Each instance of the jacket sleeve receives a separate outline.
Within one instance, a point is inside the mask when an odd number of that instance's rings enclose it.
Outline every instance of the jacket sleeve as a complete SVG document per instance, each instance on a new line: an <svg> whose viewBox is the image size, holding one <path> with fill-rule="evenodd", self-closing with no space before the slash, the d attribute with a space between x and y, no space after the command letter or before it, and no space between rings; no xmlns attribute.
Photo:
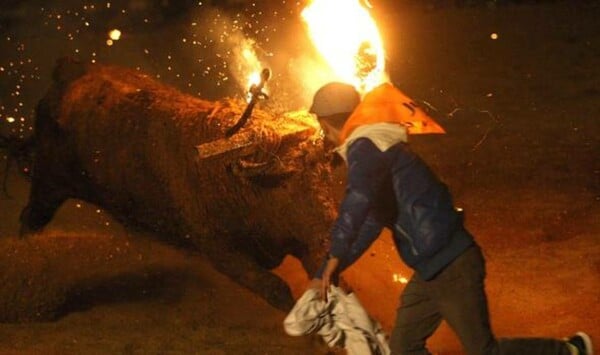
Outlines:
<svg viewBox="0 0 600 355"><path fill-rule="evenodd" d="M346 267L359 258L378 235L382 228L372 217L367 219L379 186L384 178L388 168L382 152L367 138L360 138L353 142L348 149L347 153L348 171L346 192L341 204L338 217L333 227L331 237L330 255L339 258L341 262L349 261Z"/></svg>
<svg viewBox="0 0 600 355"><path fill-rule="evenodd" d="M363 224L356 239L349 248L349 251L345 258L340 260L340 263L333 278L334 284L337 284L337 278L339 274L356 262L377 238L383 229L383 225L378 222L373 216L369 215ZM315 278L321 278L327 263L327 257L323 262L320 267L314 275Z"/></svg>
<svg viewBox="0 0 600 355"><path fill-rule="evenodd" d="M349 267L362 256L362 255L378 237L382 231L383 227L373 216L369 215L363 224L356 239L350 247L349 251L344 258L340 260L337 272L340 273L344 270Z"/></svg>

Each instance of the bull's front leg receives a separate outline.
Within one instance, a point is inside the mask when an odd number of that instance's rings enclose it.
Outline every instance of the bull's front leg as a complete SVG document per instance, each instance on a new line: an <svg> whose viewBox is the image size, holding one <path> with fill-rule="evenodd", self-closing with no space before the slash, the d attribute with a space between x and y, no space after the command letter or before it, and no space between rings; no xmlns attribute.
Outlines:
<svg viewBox="0 0 600 355"><path fill-rule="evenodd" d="M20 217L21 226L20 231L20 236L24 237L30 234L37 232L49 223L57 210L68 197L67 191L61 185L53 185L50 178L34 176L32 183L29 200L27 205L22 211Z"/></svg>
<svg viewBox="0 0 600 355"><path fill-rule="evenodd" d="M286 312L290 310L293 306L294 302L291 291L286 282L258 264L252 256L247 253L247 251L239 250L230 246L225 247L221 246L212 246L205 254L209 259L217 271L221 272L243 286L249 289L260 296L273 306ZM227 239L220 239L223 241Z"/></svg>

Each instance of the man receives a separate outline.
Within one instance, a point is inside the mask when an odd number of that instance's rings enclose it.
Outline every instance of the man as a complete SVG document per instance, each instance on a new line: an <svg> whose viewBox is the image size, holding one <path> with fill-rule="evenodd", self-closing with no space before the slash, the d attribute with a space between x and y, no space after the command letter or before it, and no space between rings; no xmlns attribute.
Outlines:
<svg viewBox="0 0 600 355"><path fill-rule="evenodd" d="M526 339L496 339L490 328L486 296L484 290L485 265L481 251L471 235L464 227L460 215L455 209L448 189L407 145L407 124L416 113L425 114L412 102L400 102L391 98L407 98L391 84L383 84L367 94L362 101L352 86L339 83L329 83L317 91L310 111L316 114L328 142L337 145L336 150L348 165L346 193L341 203L338 217L332 229L329 256L311 282L311 286L319 289L324 300L330 284L335 283L338 274L357 260L379 235L383 227L388 227L393 233L393 238L401 259L415 271L402 295L389 345L393 354L427 354L426 341L444 319L455 330L467 354L593 354L590 337L581 332L566 340L536 338Z"/></svg>

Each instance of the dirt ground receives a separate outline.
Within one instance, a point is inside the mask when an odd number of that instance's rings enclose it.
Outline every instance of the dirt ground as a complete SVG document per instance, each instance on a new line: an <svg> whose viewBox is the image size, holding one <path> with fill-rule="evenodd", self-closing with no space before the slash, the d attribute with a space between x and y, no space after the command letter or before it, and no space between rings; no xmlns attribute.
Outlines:
<svg viewBox="0 0 600 355"><path fill-rule="evenodd" d="M379 17L388 48L392 79L398 86L430 108L448 132L446 136L412 137L412 144L450 186L458 206L466 211L466 224L484 250L488 269L487 286L492 325L498 337L527 336L563 337L583 329L600 344L600 104L600 4L591 2L557 2L553 3L466 8L414 9L383 14ZM7 180L10 198L0 198L0 247L3 284L27 279L29 287L18 297L33 297L37 291L56 296L53 304L64 304L51 321L35 321L36 313L49 312L43 303L32 313L30 322L0 324L0 354L325 354L328 350L314 337L291 338L283 333L282 322L286 315L212 269L209 264L193 252L162 244L143 232L126 230L98 207L70 199L43 233L26 240L17 240L19 212L27 201L29 183L12 172ZM393 323L403 278L410 278L410 272L399 260L388 235L383 235L355 266L347 271L347 279L367 309L388 331ZM429 341L430 350L437 354L461 354L460 343L444 323ZM274 271L286 279L297 297L308 281L296 260L290 258Z"/></svg>

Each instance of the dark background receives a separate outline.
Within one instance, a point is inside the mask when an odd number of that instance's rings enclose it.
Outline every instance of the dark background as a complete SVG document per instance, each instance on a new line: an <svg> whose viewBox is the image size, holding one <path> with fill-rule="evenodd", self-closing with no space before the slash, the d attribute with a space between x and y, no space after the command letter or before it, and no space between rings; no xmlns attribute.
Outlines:
<svg viewBox="0 0 600 355"><path fill-rule="evenodd" d="M542 336L565 337L580 329L589 332L597 342L600 335L600 50L600 2L596 1L373 1L374 15L384 38L392 82L420 103L448 130L445 136L411 136L411 144L449 185L458 206L464 207L467 226L483 249L487 262L487 283L492 325L498 336ZM326 353L312 337L294 338L284 335L281 325L284 314L214 271L204 259L156 242L142 233L127 231L100 208L75 200L67 201L43 234L27 240L17 239L19 213L27 200L29 183L12 169L6 184L11 197L0 197L0 271L24 281L33 270L44 279L30 282L59 288L73 280L116 280L75 296L86 308L68 311L54 322L0 325L0 353L113 354L179 353L224 354L289 354ZM0 135L29 136L34 107L50 84L50 74L56 59L67 54L86 62L111 63L139 70L192 95L212 100L227 96L242 97L245 87L231 78L235 68L229 65L236 42L247 37L256 40L258 57L273 69L272 98L260 107L287 111L307 106L311 94L295 71L312 53L297 14L304 5L291 1L246 1L212 2L131 0L107 3L70 1L4 1L0 3ZM403 285L396 276L410 277L410 272L398 259L389 236L382 236L346 276L366 308L389 332ZM443 324L430 341L432 353L461 354L460 345L447 326ZM303 291L307 278L295 260L288 260L274 271L286 279L297 297ZM106 45L107 32L118 27L124 35L110 47ZM162 272L149 278L146 272L149 267Z"/></svg>

